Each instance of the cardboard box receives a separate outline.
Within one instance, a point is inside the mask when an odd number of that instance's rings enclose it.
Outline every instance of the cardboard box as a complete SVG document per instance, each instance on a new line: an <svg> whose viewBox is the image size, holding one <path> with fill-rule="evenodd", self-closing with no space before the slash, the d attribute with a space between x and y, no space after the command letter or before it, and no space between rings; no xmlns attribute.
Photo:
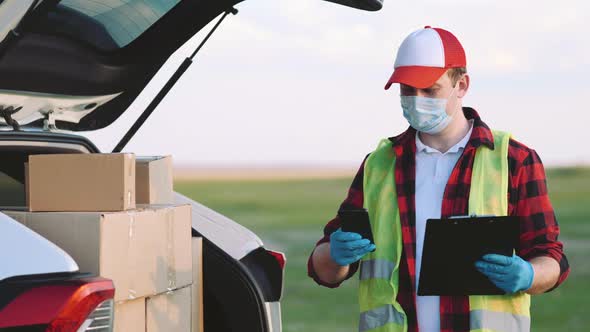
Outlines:
<svg viewBox="0 0 590 332"><path fill-rule="evenodd" d="M173 182L172 159L171 155L161 157L136 157L136 204L174 204L173 187Z"/></svg>
<svg viewBox="0 0 590 332"><path fill-rule="evenodd" d="M145 297L133 300L120 302L116 302L114 308L114 332L145 332L146 326L146 304Z"/></svg>
<svg viewBox="0 0 590 332"><path fill-rule="evenodd" d="M202 262L202 238L193 236L192 241L193 276L193 282L191 286L191 299L192 303L191 310L191 332L203 332L204 328L203 301L203 285Z"/></svg>
<svg viewBox="0 0 590 332"><path fill-rule="evenodd" d="M29 211L123 211L135 208L135 158L133 154L53 154L51 155L30 155L28 165Z"/></svg>
<svg viewBox="0 0 590 332"><path fill-rule="evenodd" d="M81 272L90 272L113 280L115 287L115 301L143 297L190 285L192 280L191 221L191 209L190 205L176 206L167 206L145 207L141 210L109 213L93 212L44 212L40 213L4 211L7 215L17 220L54 243L72 256L79 266Z"/></svg>
<svg viewBox="0 0 590 332"><path fill-rule="evenodd" d="M146 332L186 332L191 330L191 287L184 288L150 297L146 301Z"/></svg>

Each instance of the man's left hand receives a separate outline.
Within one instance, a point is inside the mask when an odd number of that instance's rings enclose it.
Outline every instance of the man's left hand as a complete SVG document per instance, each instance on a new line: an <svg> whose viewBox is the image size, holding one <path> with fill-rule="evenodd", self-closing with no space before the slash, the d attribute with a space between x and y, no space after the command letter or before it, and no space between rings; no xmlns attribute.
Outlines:
<svg viewBox="0 0 590 332"><path fill-rule="evenodd" d="M497 287L510 294L520 291L525 291L532 287L534 276L534 271L532 265L515 254L512 257L496 254L483 255L482 259L475 263L476 268L483 274L487 276Z"/></svg>

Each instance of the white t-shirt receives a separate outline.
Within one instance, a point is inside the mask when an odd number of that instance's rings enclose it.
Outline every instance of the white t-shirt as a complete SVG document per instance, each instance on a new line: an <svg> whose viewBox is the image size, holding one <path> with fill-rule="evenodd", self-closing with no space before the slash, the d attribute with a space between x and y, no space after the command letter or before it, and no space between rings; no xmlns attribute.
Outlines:
<svg viewBox="0 0 590 332"><path fill-rule="evenodd" d="M425 232L426 220L432 218L440 218L443 198L445 187L455 165L469 140L472 130L472 126L465 137L443 154L437 150L426 145L420 140L418 133L416 135L416 180L415 185L416 225L416 290L418 287ZM416 308L419 328L421 332L440 332L440 298L436 296L417 296Z"/></svg>

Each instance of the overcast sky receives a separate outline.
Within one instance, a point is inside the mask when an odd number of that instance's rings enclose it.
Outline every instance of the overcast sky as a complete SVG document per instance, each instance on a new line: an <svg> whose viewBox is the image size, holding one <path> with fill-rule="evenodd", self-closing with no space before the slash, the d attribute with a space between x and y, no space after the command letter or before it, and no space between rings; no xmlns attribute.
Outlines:
<svg viewBox="0 0 590 332"><path fill-rule="evenodd" d="M198 55L196 61L128 146L125 150L141 154L173 154L176 165L356 165L373 149L381 138L395 135L408 128L399 105L399 91L396 84L389 92L382 89L392 71L397 48L407 34L426 25L445 28L457 36L466 50L471 87L464 104L475 108L491 127L510 131L520 141L537 150L546 164L590 164L589 132L590 120L590 38L588 32L590 6L587 1L488 1L484 0L412 1L386 0L381 12L365 12L317 0L248 0L236 6L241 12L236 16L229 16ZM211 24L173 56L132 107L113 126L87 134L105 152L111 149L184 57L190 53L210 28Z"/></svg>

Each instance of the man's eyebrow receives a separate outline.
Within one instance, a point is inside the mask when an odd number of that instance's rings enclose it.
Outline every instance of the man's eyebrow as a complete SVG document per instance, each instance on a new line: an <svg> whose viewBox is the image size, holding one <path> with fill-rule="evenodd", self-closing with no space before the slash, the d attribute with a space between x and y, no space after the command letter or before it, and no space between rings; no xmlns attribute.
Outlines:
<svg viewBox="0 0 590 332"><path fill-rule="evenodd" d="M441 87L441 85L437 83L436 83L431 86L423 89L430 89L437 88Z"/></svg>

